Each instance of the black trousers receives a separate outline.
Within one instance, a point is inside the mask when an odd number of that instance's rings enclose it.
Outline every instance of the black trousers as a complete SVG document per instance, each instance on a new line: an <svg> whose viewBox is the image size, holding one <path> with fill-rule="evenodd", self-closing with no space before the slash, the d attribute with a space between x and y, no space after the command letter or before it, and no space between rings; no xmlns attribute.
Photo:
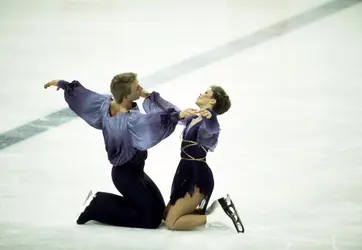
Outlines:
<svg viewBox="0 0 362 250"><path fill-rule="evenodd" d="M165 208L165 203L161 193L156 185L144 171L144 167L147 156L147 151L138 151L132 160L121 166L114 166L112 169L112 179L115 186L122 196L103 192L97 192L96 196L85 211L87 219L92 220L111 225L126 227L155 229L159 227Z"/></svg>

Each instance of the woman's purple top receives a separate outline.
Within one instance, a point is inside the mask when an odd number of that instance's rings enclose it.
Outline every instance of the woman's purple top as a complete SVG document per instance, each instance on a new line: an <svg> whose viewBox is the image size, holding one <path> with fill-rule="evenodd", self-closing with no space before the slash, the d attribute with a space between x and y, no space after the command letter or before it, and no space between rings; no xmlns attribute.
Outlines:
<svg viewBox="0 0 362 250"><path fill-rule="evenodd" d="M208 109L212 115L211 119L202 118L202 121L194 125L197 133L196 138L196 142L200 145L204 146L207 150L213 151L216 147L218 140L220 132L220 126L217 118L217 114L212 110ZM151 114L149 113L164 111L168 108L172 108L176 110L181 111L176 106L163 99L157 92L153 92L143 103L143 107L146 113ZM195 131L190 131L190 121L198 116L193 115L187 117L179 122L185 126L183 133L183 139L187 139L189 133L195 133Z"/></svg>

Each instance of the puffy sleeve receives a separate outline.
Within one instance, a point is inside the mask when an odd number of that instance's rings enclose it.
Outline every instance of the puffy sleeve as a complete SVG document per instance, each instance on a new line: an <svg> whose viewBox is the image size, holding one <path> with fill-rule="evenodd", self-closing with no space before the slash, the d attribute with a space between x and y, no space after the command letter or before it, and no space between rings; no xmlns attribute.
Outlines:
<svg viewBox="0 0 362 250"><path fill-rule="evenodd" d="M101 108L104 103L110 96L99 94L87 89L81 85L78 81L73 81L70 83L61 79L58 83L58 89L64 89L64 97L70 109L78 116L86 122L91 126L97 129L101 129L102 115Z"/></svg>
<svg viewBox="0 0 362 250"><path fill-rule="evenodd" d="M150 96L144 99L143 104L142 103L143 108L147 114L150 113L165 111L169 109L173 109L178 112L182 111L177 107L177 106L162 98L158 92L153 91L150 95ZM182 119L180 119L178 123L180 125L184 125L187 123L187 119L188 117Z"/></svg>
<svg viewBox="0 0 362 250"><path fill-rule="evenodd" d="M132 112L127 122L127 125L130 132L132 146L137 149L142 151L147 150L152 147L159 143L173 133L176 127L179 120L179 111L172 108L166 109L168 110L153 113L145 114L138 112Z"/></svg>
<svg viewBox="0 0 362 250"><path fill-rule="evenodd" d="M158 92L153 91L150 95L149 97L145 98L142 105L146 113L151 113L155 112L164 111L168 109L172 108L177 111L181 111L180 110L178 107L162 98Z"/></svg>
<svg viewBox="0 0 362 250"><path fill-rule="evenodd" d="M220 131L220 126L217 118L217 114L215 112L210 109L207 109L211 112L212 116L209 120L203 117L203 119L199 128L197 138L197 142L202 145L209 149L210 151L214 151L218 142L219 135Z"/></svg>

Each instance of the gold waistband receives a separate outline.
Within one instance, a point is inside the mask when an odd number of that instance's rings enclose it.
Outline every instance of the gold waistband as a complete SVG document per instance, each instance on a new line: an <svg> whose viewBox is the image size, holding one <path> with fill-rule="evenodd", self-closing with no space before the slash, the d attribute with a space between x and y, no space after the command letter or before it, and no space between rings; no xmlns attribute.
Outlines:
<svg viewBox="0 0 362 250"><path fill-rule="evenodd" d="M187 158L181 157L181 159L193 161L199 161L206 162L206 161L205 157L201 158L195 158L191 156L184 150L188 147L195 146L199 146L205 151L205 155L207 154L207 150L201 145L198 143L194 141L187 140L183 140L183 142L186 142L191 143L181 148L182 152L190 158Z"/></svg>
<svg viewBox="0 0 362 250"><path fill-rule="evenodd" d="M182 160L195 161L206 162L206 159L204 158L190 158L192 159L188 158L181 157Z"/></svg>

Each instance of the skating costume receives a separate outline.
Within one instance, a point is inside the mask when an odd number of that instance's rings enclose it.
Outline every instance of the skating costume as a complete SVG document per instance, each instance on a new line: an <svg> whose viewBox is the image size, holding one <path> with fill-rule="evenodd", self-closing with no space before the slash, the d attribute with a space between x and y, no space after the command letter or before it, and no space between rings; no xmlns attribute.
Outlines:
<svg viewBox="0 0 362 250"><path fill-rule="evenodd" d="M202 120L191 126L192 120L198 116L190 116L179 121L179 124L186 125L182 135L181 154L181 158L173 180L170 199L170 204L174 205L177 200L184 197L186 193L193 194L195 186L199 188L200 192L205 196L198 209L201 214L206 214L208 203L214 188L214 181L213 174L206 161L207 152L214 150L217 145L220 131L220 127L217 118L217 114L210 109L208 109L212 116L210 119L202 118ZM220 206L231 220L234 225L237 232L244 232L244 228L231 198L228 194L227 197L222 197L217 200L208 208L209 212ZM158 112L167 110L171 108L178 110L174 105L161 98L157 92L153 92L149 98L149 102L144 101L143 106L146 113Z"/></svg>
<svg viewBox="0 0 362 250"><path fill-rule="evenodd" d="M111 225L118 226L144 228L157 228L161 222L165 204L160 191L144 171L144 165L147 158L147 150L154 146L173 133L179 120L179 110L170 104L167 109L141 114L135 102L131 111L111 116L109 110L112 99L110 95L101 95L85 88L78 81L68 82L59 80L58 87L64 90L64 97L71 110L91 126L102 131L105 145L109 160L112 165L112 179L115 186L122 196L103 192L91 193L86 202L90 201L77 219L77 224L83 224L91 220ZM152 98L146 98L142 104L146 106L153 106Z"/></svg>
<svg viewBox="0 0 362 250"><path fill-rule="evenodd" d="M210 109L208 109L212 115L211 119L202 118L202 120L190 127L192 119L198 117L196 116L189 117L186 121L186 126L183 133L181 147L181 158L173 180L170 199L170 204L174 205L177 200L184 197L186 193L193 194L195 186L199 188L201 192L205 197L200 207L203 213L204 213L214 188L214 180L212 171L206 161L207 151L214 150L217 144L219 135L220 129L216 113Z"/></svg>

